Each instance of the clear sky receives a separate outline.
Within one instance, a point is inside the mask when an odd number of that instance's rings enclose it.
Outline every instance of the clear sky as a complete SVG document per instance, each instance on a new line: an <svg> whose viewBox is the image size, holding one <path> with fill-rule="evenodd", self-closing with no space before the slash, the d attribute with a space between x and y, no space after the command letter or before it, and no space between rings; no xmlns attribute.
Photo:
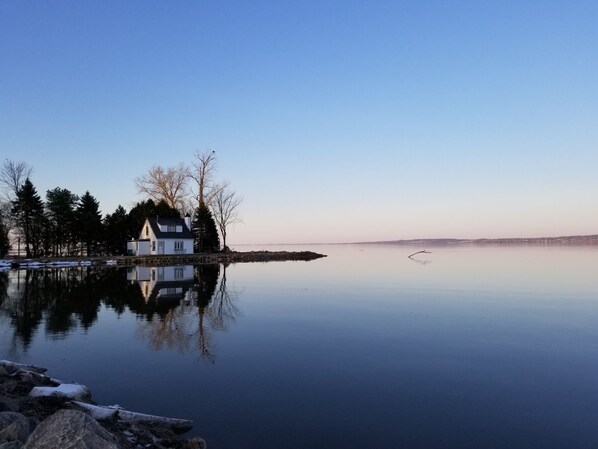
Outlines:
<svg viewBox="0 0 598 449"><path fill-rule="evenodd" d="M194 150L214 149L218 156L218 179L227 180L245 198L240 211L245 223L235 226L229 236L230 243L335 242L412 238L537 236L598 233L598 1L360 1L344 0L332 1L34 1L0 0L0 157L29 162L34 168L33 182L41 194L59 185L81 195L88 189L100 202L102 213L111 213L119 203L128 209L139 199L133 180L155 164L166 166L191 161Z"/></svg>

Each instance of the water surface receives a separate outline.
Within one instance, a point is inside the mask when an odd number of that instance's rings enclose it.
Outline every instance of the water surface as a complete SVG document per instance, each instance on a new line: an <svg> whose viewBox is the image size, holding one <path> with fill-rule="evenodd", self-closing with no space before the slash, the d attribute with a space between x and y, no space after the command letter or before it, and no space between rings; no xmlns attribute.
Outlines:
<svg viewBox="0 0 598 449"><path fill-rule="evenodd" d="M128 409L195 420L193 432L205 438L210 448L399 447L412 448L598 448L598 248L513 247L429 248L433 253L406 258L417 249L388 245L347 245L306 248L327 254L327 258L309 262L283 262L127 270L82 268L0 273L0 357L47 367L54 378L87 384L99 404L119 404Z"/></svg>

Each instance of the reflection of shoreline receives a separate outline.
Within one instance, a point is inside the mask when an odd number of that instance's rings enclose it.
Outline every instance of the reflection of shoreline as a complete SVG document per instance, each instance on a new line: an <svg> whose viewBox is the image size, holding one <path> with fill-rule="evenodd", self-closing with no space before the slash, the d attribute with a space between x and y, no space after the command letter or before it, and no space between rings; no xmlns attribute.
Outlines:
<svg viewBox="0 0 598 449"><path fill-rule="evenodd" d="M183 351L197 351L203 359L214 361L213 333L227 330L240 313L235 303L238 294L227 287L226 268L218 264L194 266L156 267L141 267L128 270L117 268L74 267L64 268L48 268L41 270L13 270L0 273L0 319L4 328L11 330L6 343L10 356L17 359L19 353L27 353L34 338L41 333L48 339L63 339L70 333L89 329L97 322L99 311L105 306L118 315L129 312L135 315L139 335L149 342L149 346L157 350L168 347Z"/></svg>

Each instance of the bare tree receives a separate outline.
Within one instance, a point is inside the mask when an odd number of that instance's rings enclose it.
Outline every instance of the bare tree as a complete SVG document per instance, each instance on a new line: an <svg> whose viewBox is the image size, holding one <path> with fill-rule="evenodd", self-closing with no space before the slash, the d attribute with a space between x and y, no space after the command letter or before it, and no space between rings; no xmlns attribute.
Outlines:
<svg viewBox="0 0 598 449"><path fill-rule="evenodd" d="M185 212L185 198L187 195L187 183L190 173L189 168L183 164L179 164L178 166L165 168L158 166L151 167L142 177L135 178L135 182L139 193L145 194L157 202L163 199L172 207L177 209L182 212Z"/></svg>
<svg viewBox="0 0 598 449"><path fill-rule="evenodd" d="M194 180L197 185L197 194L194 195L198 202L199 207L205 206L210 203L213 190L213 175L216 170L216 156L215 151L208 151L201 153L197 150L194 154L194 161L190 170L190 178Z"/></svg>
<svg viewBox="0 0 598 449"><path fill-rule="evenodd" d="M238 209L243 199L237 195L235 191L229 189L228 183L216 188L216 193L211 202L213 215L217 225L219 227L223 241L223 250L226 251L228 250L226 243L227 229L231 224L242 222L238 214Z"/></svg>
<svg viewBox="0 0 598 449"><path fill-rule="evenodd" d="M0 184L4 187L6 199L10 201L16 197L19 190L24 183L26 179L30 178L31 174L33 170L31 166L25 162L17 162L7 159L6 158L0 167Z"/></svg>

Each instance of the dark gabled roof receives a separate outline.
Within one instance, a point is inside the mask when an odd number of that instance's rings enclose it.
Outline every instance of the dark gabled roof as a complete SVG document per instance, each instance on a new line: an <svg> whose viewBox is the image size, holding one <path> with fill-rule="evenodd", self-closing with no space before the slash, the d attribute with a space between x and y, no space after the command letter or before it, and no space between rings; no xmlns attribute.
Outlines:
<svg viewBox="0 0 598 449"><path fill-rule="evenodd" d="M192 232L187 227L183 219L181 218L150 217L148 217L148 221L156 238L165 239L171 238L174 239L193 239L194 237ZM182 226L183 232L167 232L161 231L159 225Z"/></svg>

